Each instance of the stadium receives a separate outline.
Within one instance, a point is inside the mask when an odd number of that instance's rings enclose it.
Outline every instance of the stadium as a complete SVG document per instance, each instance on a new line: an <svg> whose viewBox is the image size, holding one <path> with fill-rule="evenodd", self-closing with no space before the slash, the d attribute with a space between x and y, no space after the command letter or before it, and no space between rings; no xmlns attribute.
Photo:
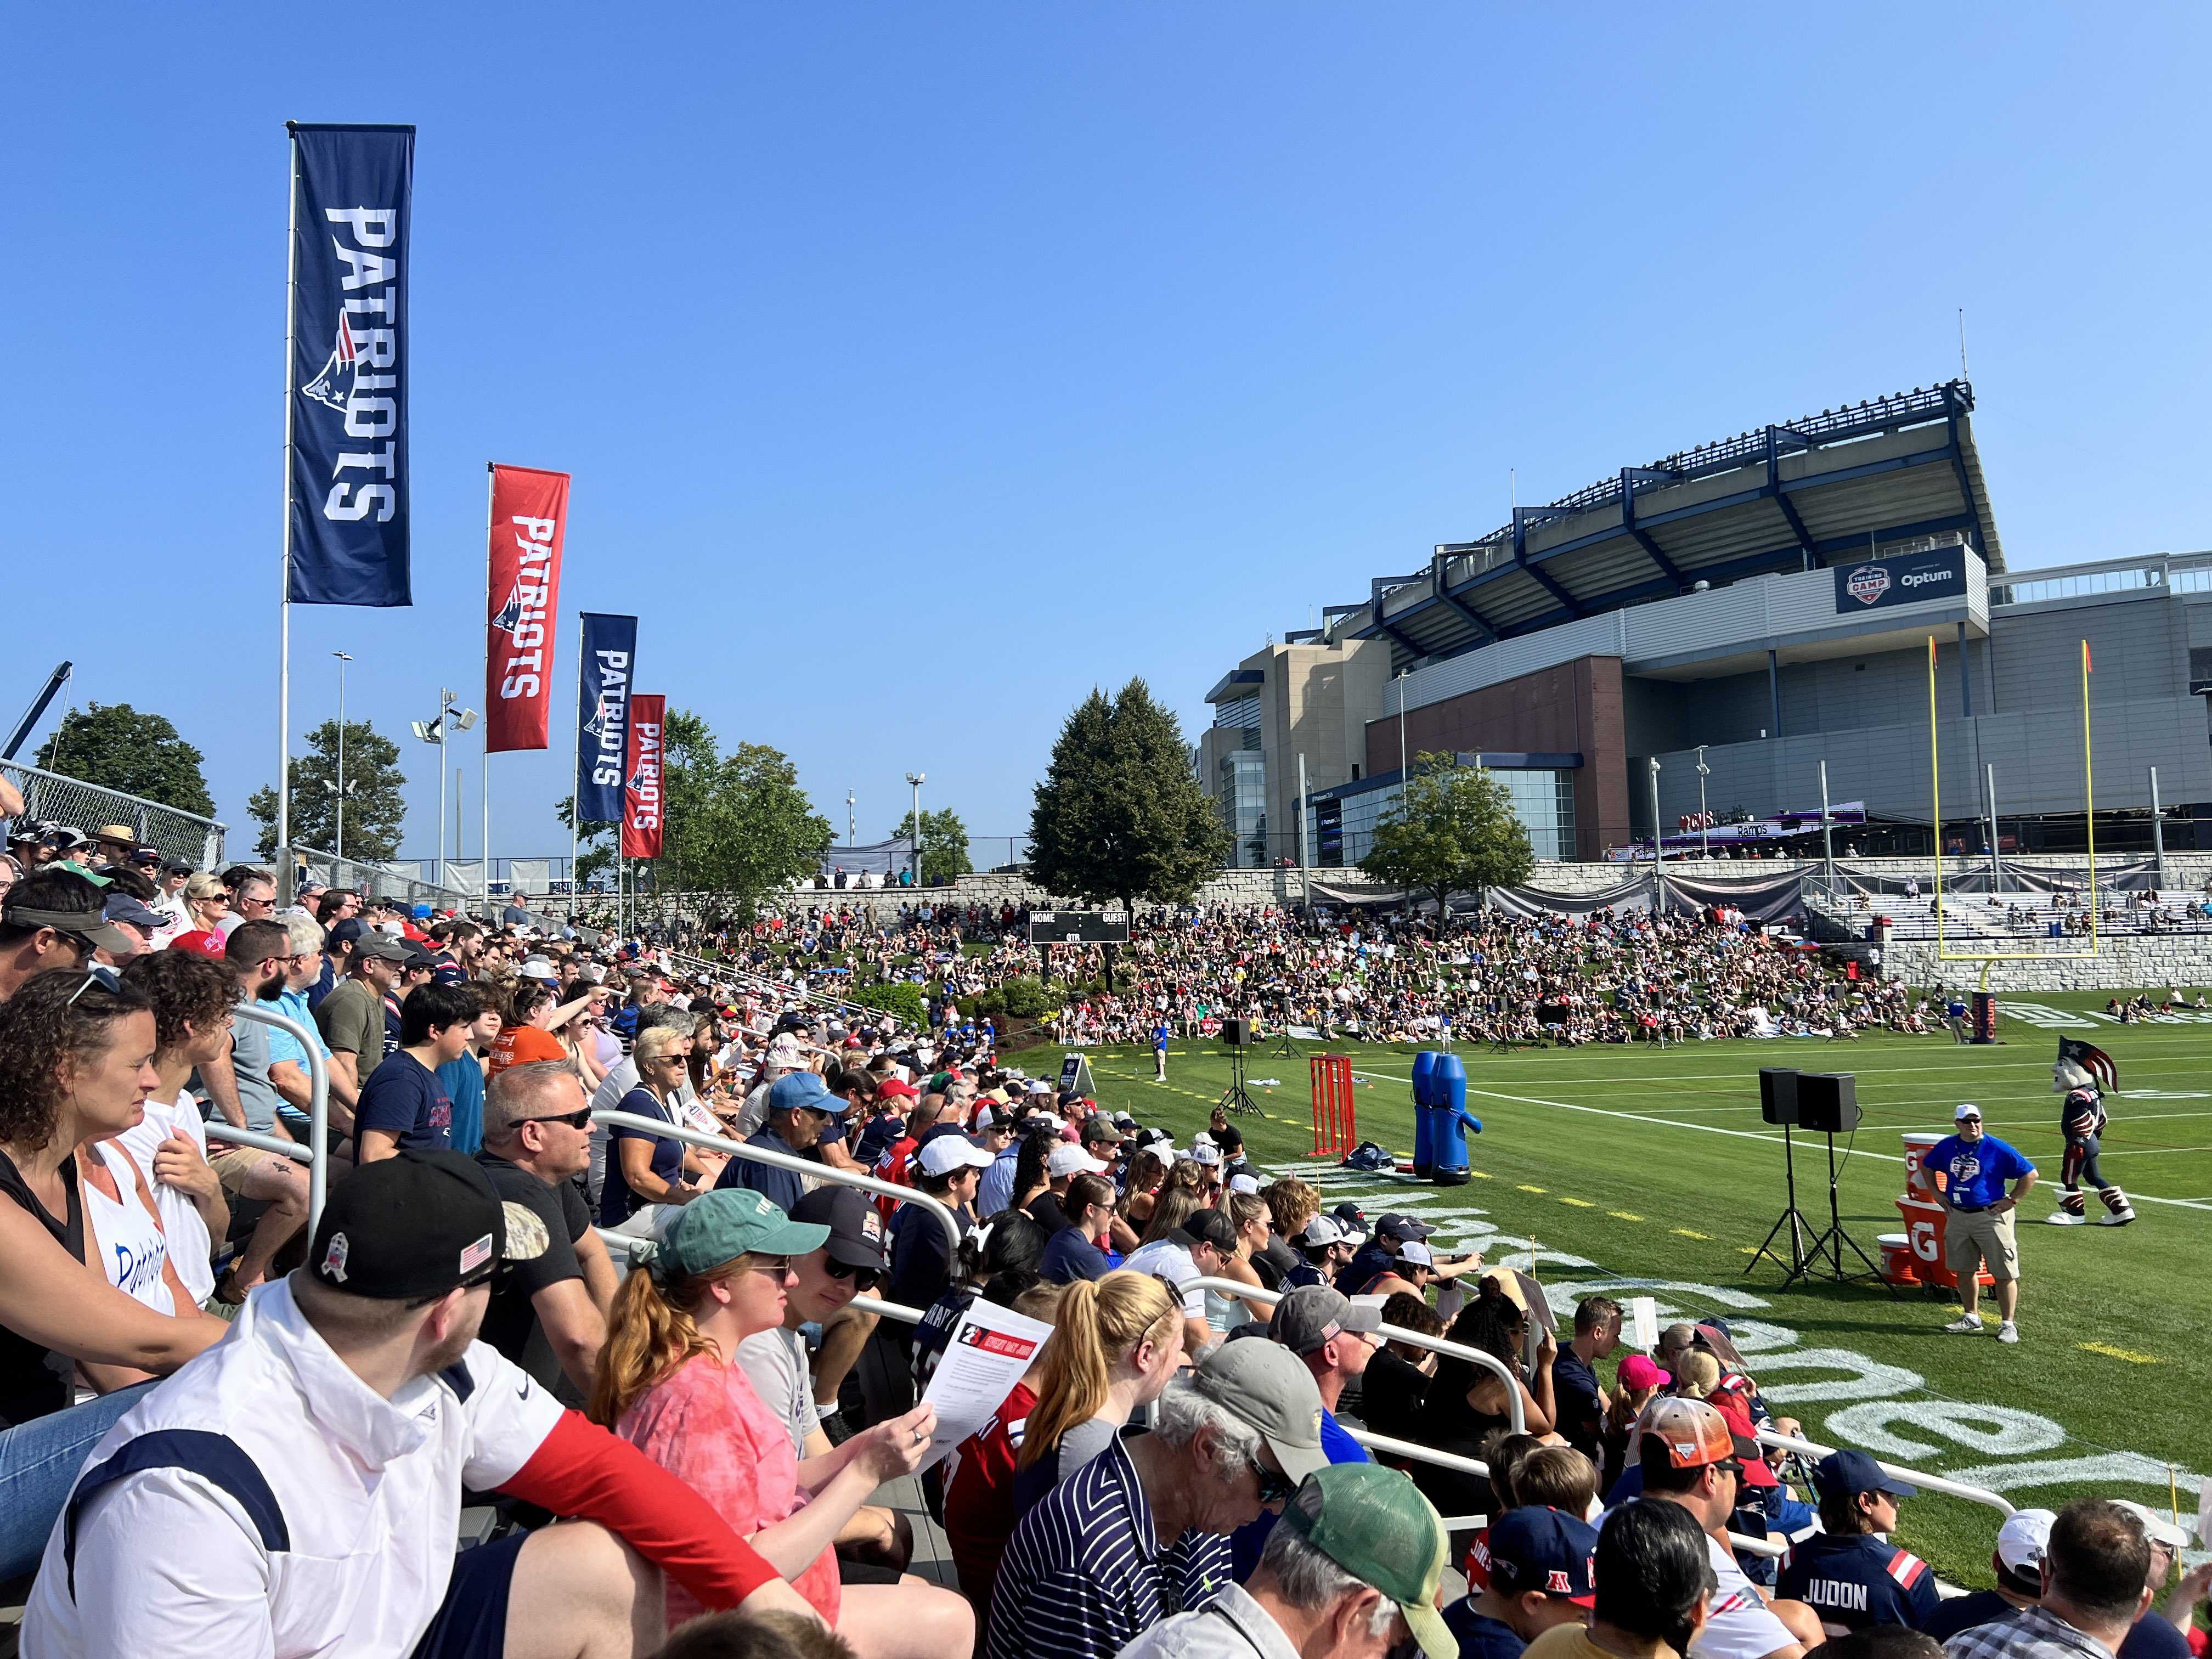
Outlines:
<svg viewBox="0 0 2212 1659"><path fill-rule="evenodd" d="M2212 688L2212 554L2150 554L2009 572L1973 434L1974 392L1959 380L1821 411L1665 455L1538 507L1516 507L1509 522L1480 538L1439 544L1420 569L1371 578L1363 599L1324 606L1322 628L1292 631L1227 670L1205 695L1212 719L1198 747L1198 774L1234 837L1237 865L1355 866L1396 797L1406 757L1431 750L1478 756L1506 781L1540 860L1593 862L1649 849L1655 803L1669 851L1806 846L1826 805L1852 850L1869 856L1986 850L2057 854L2087 849L2081 770L2039 760L2080 750L2081 699L2070 672L2082 640L2093 652L2097 842L2110 851L2150 849L2154 805L2166 849L2212 845L2212 750L2201 692ZM1943 824L1931 822L1927 662L1932 638L1937 659Z"/></svg>

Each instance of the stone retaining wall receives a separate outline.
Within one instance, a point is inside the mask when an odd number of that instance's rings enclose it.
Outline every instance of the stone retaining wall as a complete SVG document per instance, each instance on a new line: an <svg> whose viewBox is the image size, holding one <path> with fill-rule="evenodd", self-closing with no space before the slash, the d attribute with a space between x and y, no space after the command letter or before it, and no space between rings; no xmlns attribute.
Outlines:
<svg viewBox="0 0 2212 1659"><path fill-rule="evenodd" d="M2212 939L2203 935L2104 937L2094 958L2003 960L1989 964L1988 988L1998 991L2067 991L2212 987ZM1879 972L1886 978L1923 988L1940 984L1979 989L1984 964L1968 960L1939 961L1934 940L1893 942L1882 948ZM1845 950L1866 961L1869 946L1851 946ZM2061 941L2051 942L2059 949L2079 948Z"/></svg>

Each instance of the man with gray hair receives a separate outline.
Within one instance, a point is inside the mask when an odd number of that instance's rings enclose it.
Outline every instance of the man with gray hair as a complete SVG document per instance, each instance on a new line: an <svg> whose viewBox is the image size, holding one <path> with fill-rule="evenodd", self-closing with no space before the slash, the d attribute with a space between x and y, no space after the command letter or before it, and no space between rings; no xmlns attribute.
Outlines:
<svg viewBox="0 0 2212 1659"><path fill-rule="evenodd" d="M1369 1463L1333 1465L1309 1477L1291 1498L1248 1581L1225 1584L1202 1609L1180 1613L1155 1626L1122 1650L1121 1659L1249 1659L1294 1653L1304 1659L1378 1659L1409 1638L1427 1659L1458 1659L1459 1647L1435 1603L1449 1558L1449 1536L1441 1517L1406 1474Z"/></svg>
<svg viewBox="0 0 2212 1659"><path fill-rule="evenodd" d="M514 1266L495 1282L481 1337L556 1394L587 1398L606 1338L606 1316L619 1282L605 1246L591 1225L591 1215L574 1178L586 1167L591 1134L590 1108L574 1069L565 1061L535 1061L508 1066L492 1079L484 1102L483 1146L477 1159L501 1199L531 1211L545 1228L550 1246L540 1257Z"/></svg>
<svg viewBox="0 0 2212 1659"><path fill-rule="evenodd" d="M1013 1529L994 1590L987 1645L989 1659L1111 1659L1170 1613L1201 1604L1233 1580L1227 1534L1285 1501L1307 1476L1328 1466L1320 1436L1322 1399L1305 1363L1273 1341L1223 1343L1163 1395L1152 1432L1116 1440L1036 1503Z"/></svg>

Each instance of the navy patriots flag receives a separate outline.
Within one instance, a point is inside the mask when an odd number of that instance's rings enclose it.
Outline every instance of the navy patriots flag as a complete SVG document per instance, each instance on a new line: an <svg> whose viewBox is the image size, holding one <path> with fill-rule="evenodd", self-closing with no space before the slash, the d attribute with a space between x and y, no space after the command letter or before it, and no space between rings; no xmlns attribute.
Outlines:
<svg viewBox="0 0 2212 1659"><path fill-rule="evenodd" d="M637 617L599 613L581 613L582 640L579 685L576 814L579 823L614 823L623 819L630 694L634 685Z"/></svg>
<svg viewBox="0 0 2212 1659"><path fill-rule="evenodd" d="M298 604L391 607L411 605L407 429L409 236L415 129L411 126L293 125L295 185L290 334L289 599Z"/></svg>

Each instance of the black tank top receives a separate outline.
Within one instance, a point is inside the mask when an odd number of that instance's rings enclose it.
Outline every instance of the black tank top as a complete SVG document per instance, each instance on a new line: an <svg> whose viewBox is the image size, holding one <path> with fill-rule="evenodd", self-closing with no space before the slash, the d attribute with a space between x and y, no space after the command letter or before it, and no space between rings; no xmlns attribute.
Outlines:
<svg viewBox="0 0 2212 1659"><path fill-rule="evenodd" d="M66 1408L73 1402L75 1360L40 1346L4 1327L0 1327L0 1430ZM84 1259L84 1235L76 1159L73 1153L62 1163L60 1175L67 1196L65 1221L57 1222L31 1190L10 1158L0 1151L0 1196L31 1214L69 1254L82 1262Z"/></svg>

